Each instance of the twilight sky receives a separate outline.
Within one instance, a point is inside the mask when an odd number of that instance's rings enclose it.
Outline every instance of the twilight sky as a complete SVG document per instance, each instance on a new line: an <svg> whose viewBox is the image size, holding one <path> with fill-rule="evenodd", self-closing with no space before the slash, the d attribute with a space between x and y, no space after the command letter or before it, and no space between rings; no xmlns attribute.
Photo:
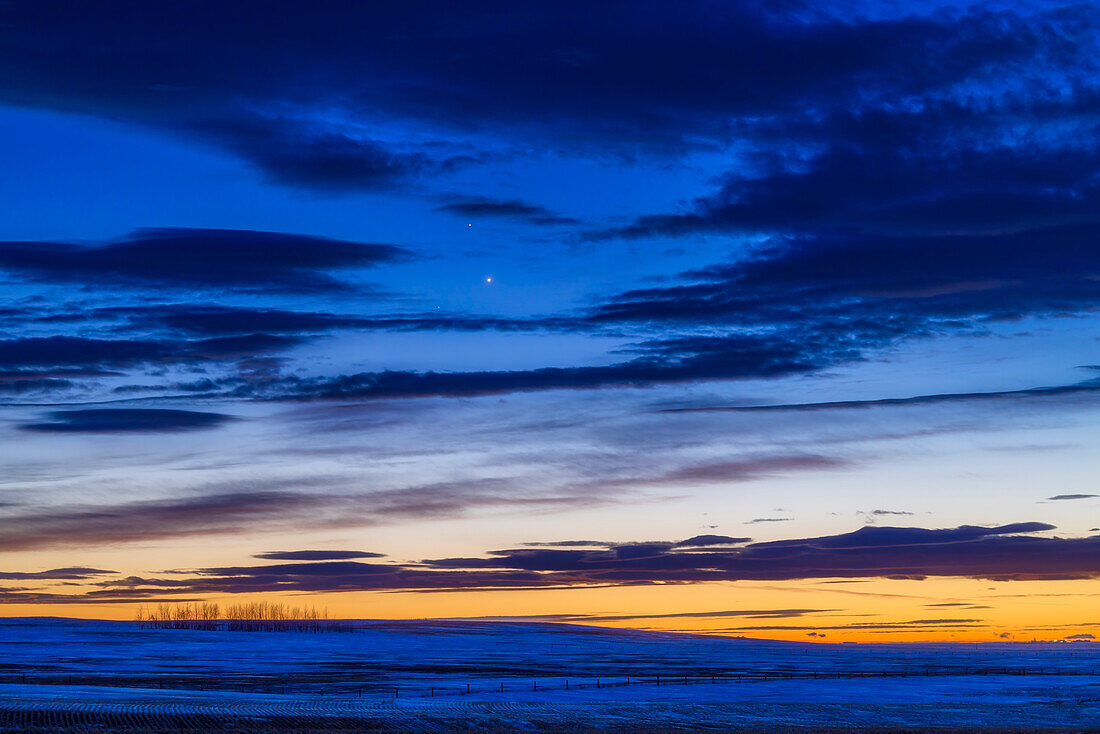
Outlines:
<svg viewBox="0 0 1100 734"><path fill-rule="evenodd" d="M507 616L795 639L1051 639L1100 633L1100 451L1100 9L1083 2L753 2L70 3L0 2L0 614L130 617L141 602L296 597L352 617Z"/></svg>

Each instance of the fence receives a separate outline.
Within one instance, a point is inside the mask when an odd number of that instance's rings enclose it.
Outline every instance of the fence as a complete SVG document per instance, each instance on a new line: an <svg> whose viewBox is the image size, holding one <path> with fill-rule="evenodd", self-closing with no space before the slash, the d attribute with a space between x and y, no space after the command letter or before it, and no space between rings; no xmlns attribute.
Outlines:
<svg viewBox="0 0 1100 734"><path fill-rule="evenodd" d="M680 673L660 674L652 673L640 676L573 676L553 675L538 679L509 678L503 680L480 677L464 683L449 681L437 684L397 685L383 681L365 681L321 674L312 676L192 675L25 673L0 673L0 684L104 686L135 689L211 691L289 695L386 698L456 696L484 693L527 692L531 693L642 686L675 686L737 684L775 681L874 678L910 678L1001 675L1008 676L1065 676L1096 675L1095 668L1070 668L990 666L926 666L922 667L822 671L798 670L745 670L734 672L684 674Z"/></svg>

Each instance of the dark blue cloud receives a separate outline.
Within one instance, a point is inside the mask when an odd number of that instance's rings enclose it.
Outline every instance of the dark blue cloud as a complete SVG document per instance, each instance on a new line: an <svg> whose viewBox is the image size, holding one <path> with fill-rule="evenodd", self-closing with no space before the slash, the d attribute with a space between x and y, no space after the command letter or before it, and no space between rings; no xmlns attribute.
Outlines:
<svg viewBox="0 0 1100 734"><path fill-rule="evenodd" d="M697 405L663 408L660 412L762 412L781 411L804 412L870 408L886 406L917 406L944 403L1013 400L1033 398L1090 395L1100 391L1100 382L1090 380L1070 385L1022 389L1018 390L921 395L903 398L883 398L863 400L755 405Z"/></svg>
<svg viewBox="0 0 1100 734"><path fill-rule="evenodd" d="M172 432L205 430L215 428L234 418L226 414L185 410L122 408L97 408L92 409L69 410L50 412L48 421L20 424L20 428L27 431L61 433L89 433Z"/></svg>
<svg viewBox="0 0 1100 734"><path fill-rule="evenodd" d="M676 547L697 547L740 544L749 542L752 538L737 538L728 536L711 534L696 536L680 541L673 546Z"/></svg>
<svg viewBox="0 0 1100 734"><path fill-rule="evenodd" d="M837 7L800 4L687 2L674 9L615 2L523 6L479 1L459 9L433 3L387 8L340 2L269 12L261 5L198 3L182 14L133 3L125 13L64 7L47 4L0 7L0 102L108 116L213 145L251 162L278 183L330 191L407 185L412 178L523 151L656 157L701 149L733 156L736 164L682 211L647 214L591 238L669 236L703 233L752 237L728 261L690 270L655 286L594 295L591 307L546 318L417 313L378 316L279 306L213 304L105 307L85 316L124 319L132 331L113 356L96 357L90 338L51 361L29 352L51 350L45 341L0 344L0 364L117 366L241 358L282 352L321 333L343 330L566 330L637 338L616 364L464 372L387 370L323 377L273 375L260 380L213 374L201 391L239 397L333 399L482 395L522 391L782 377L818 372L913 338L982 330L995 320L1088 313L1100 303L1100 184L1100 87L1096 84L1097 11L1088 5L844 16ZM402 248L267 232L155 228L94 246L63 242L0 242L0 268L45 281L251 291L333 291L348 287L352 271L411 258ZM467 217L504 217L526 226L570 223L527 193L488 196L463 184L461 196L423 189L443 210ZM27 378L0 388L12 394L67 388L64 378ZM72 314L49 312L36 325L71 318Z"/></svg>
<svg viewBox="0 0 1100 734"><path fill-rule="evenodd" d="M478 1L458 9L430 2L388 8L341 2L269 12L262 4L197 3L182 14L133 3L113 13L48 3L0 7L0 102L109 116L212 145L250 162L278 183L327 191L406 186L410 180L520 151L653 157L698 148L735 155L737 163L705 194L679 212L649 214L593 237L665 237L696 233L752 235L759 244L725 263L686 272L670 284L596 296L593 308L548 319L414 313L382 317L215 304L136 308L127 317L135 330L167 329L212 339L186 347L194 359L280 352L313 335L342 329L463 330L565 329L582 332L641 331L634 358L610 365L471 372L383 371L262 384L212 383L238 396L348 399L453 395L787 376L821 371L908 338L978 329L991 320L1091 311L1100 299L1100 265L1093 244L1100 231L1099 89L1092 66L1097 46L1097 9L1084 5L855 16L821 4L689 2L670 8L615 2L522 6ZM411 258L402 248L265 232L157 228L94 247L63 242L0 242L0 267L45 281L261 291L330 291L347 287L349 271ZM440 208L467 217L506 217L524 225L569 224L569 219L521 196L489 196L464 186ZM129 341L169 353L79 364L132 364L177 358L176 348L140 332ZM23 380L3 388L12 393L65 388L64 384Z"/></svg>
<svg viewBox="0 0 1100 734"><path fill-rule="evenodd" d="M0 267L44 280L94 284L117 283L195 288L229 287L247 289L263 288L294 291L331 290L347 287L347 283L336 279L327 271L369 267L411 259L412 252L387 244L365 244L309 236L247 230L161 228L139 230L120 240L92 246L66 243L13 241L0 242Z"/></svg>
<svg viewBox="0 0 1100 734"><path fill-rule="evenodd" d="M13 395L22 395L30 393L49 392L71 388L75 384L72 380L51 378L38 378L28 377L21 379L6 379L0 380L0 394Z"/></svg>
<svg viewBox="0 0 1100 734"><path fill-rule="evenodd" d="M645 580L775 580L801 578L921 576L970 576L992 578L1087 578L1096 575L1096 556L1100 548L1092 539L1037 538L1024 535L1054 529L1049 525L1033 522L994 527L964 526L952 529L866 527L849 534L751 544L735 549L675 551L673 544L650 546L648 553L623 556L615 546L594 550L556 550L528 548L493 552L485 559L441 559L425 562L435 568L515 569L566 576L576 574L590 582L635 582Z"/></svg>
<svg viewBox="0 0 1100 734"><path fill-rule="evenodd" d="M252 556L259 559L274 560L319 561L345 560L359 558L383 558L385 554L357 551L325 550L302 550L298 551L280 551L260 553Z"/></svg>
<svg viewBox="0 0 1100 734"><path fill-rule="evenodd" d="M748 544L740 547L688 545L684 542L608 544L583 549L532 547L494 551L481 558L442 558L410 564L344 560L205 568L174 574L172 578L134 578L99 582L93 597L131 597L186 594L249 593L280 591L437 590L576 587L751 580L966 577L1006 580L1095 578L1100 568L1100 538L1065 539L1030 535L1053 529L1049 524L1030 522L994 527L968 526L946 529L868 527L841 535ZM762 610L754 612L708 612L701 615L774 617L797 616L814 610ZM905 624L937 624L944 620L923 620Z"/></svg>
<svg viewBox="0 0 1100 734"><path fill-rule="evenodd" d="M934 529L867 526L848 534L792 541L776 541L756 544L756 548L768 550L789 547L807 547L841 549L868 548L885 548L935 545L976 541L984 538L1052 530L1054 526L1037 522L1025 522L993 527L979 526L964 526L948 529Z"/></svg>
<svg viewBox="0 0 1100 734"><path fill-rule="evenodd" d="M114 571L84 567L66 567L37 572L0 572L0 579L11 580L86 580L101 576L118 574Z"/></svg>
<svg viewBox="0 0 1100 734"><path fill-rule="evenodd" d="M133 327L160 328L201 336L221 336L259 333L280 334L313 333L344 328L364 328L377 320L347 315L282 309L235 307L199 304L195 305L166 304L157 306L139 306L104 309L92 316L108 317L125 316Z"/></svg>
<svg viewBox="0 0 1100 734"><path fill-rule="evenodd" d="M330 560L326 561L275 564L260 567L266 575L273 577L319 577L340 578L392 573L393 567L385 563L370 563L346 560L341 561ZM248 574L258 567L243 566L244 567L224 567L199 569L198 574L212 576L240 576Z"/></svg>
<svg viewBox="0 0 1100 734"><path fill-rule="evenodd" d="M103 115L147 125L212 144L250 161L277 182L323 189L373 187L460 164L466 155L430 139L413 145L378 136L395 119L452 134L486 132L527 142L540 139L576 149L594 143L606 148L643 145L656 150L680 150L737 136L737 119L796 119L805 110L892 104L914 95L946 94L971 79L991 83L1026 64L1064 64L1072 41L1080 42L1091 16L1087 7L1057 8L1035 15L987 11L880 19L836 18L820 7L800 4L684 2L673 8L624 2L517 5L494 0L453 6L431 1L389 7L343 2L281 7L275 14L263 3L194 3L182 14L133 2L111 12L50 2L3 7L0 99L9 103Z"/></svg>
<svg viewBox="0 0 1100 734"><path fill-rule="evenodd" d="M191 360L237 358L282 351L306 341L306 337L263 334L248 334L250 335L216 337L188 342L181 345L181 354L183 358Z"/></svg>
<svg viewBox="0 0 1100 734"><path fill-rule="evenodd" d="M237 360L284 350L304 341L304 337L261 334L240 335L195 340L113 339L97 339L64 336L28 337L0 341L0 367L18 368L4 374L16 381L28 379L48 379L68 373L73 377L98 377L113 374L108 368L121 368L142 365L205 364L212 361ZM32 370L26 368L45 368Z"/></svg>
<svg viewBox="0 0 1100 734"><path fill-rule="evenodd" d="M172 346L162 342L142 340L108 340L77 337L53 336L49 337L27 337L0 341L0 366L8 367L69 366L97 365L108 366L124 366L167 358L173 354Z"/></svg>
<svg viewBox="0 0 1100 734"><path fill-rule="evenodd" d="M925 329L930 319L1016 318L1025 315L1055 315L1086 310L1100 299L1100 256L1094 246L1100 231L1100 222L1005 234L944 236L894 237L864 235L812 235L771 240L742 260L684 273L681 284L623 292L597 308L589 318L600 322L687 323L717 320L730 325L795 327L804 324L823 333L827 322L841 321L838 328L876 331L887 337Z"/></svg>
<svg viewBox="0 0 1100 734"><path fill-rule="evenodd" d="M447 203L440 206L439 210L461 215L470 218L495 218L516 219L538 225L566 225L579 223L576 219L565 217L541 206L518 199L510 199L506 200L466 196L468 197L453 197Z"/></svg>
<svg viewBox="0 0 1100 734"><path fill-rule="evenodd" d="M693 337L646 341L635 348L642 356L612 365L506 371L454 372L428 372L394 371L360 373L332 378L288 378L271 387L270 397L306 399L369 399L393 397L455 397L556 389L590 389L606 387L643 387L658 383L677 383L703 380L765 378L807 373L852 358L851 346L828 344L822 340L801 342L785 337L733 334L723 337Z"/></svg>
<svg viewBox="0 0 1100 734"><path fill-rule="evenodd" d="M393 187L416 175L441 171L466 162L458 157L437 160L422 152L400 152L380 141L348 134L335 129L327 130L290 118L252 117L242 113L240 117L213 121L196 121L186 124L184 132L203 140L209 140L253 163L273 182L284 185L334 191L383 189Z"/></svg>
<svg viewBox="0 0 1100 734"><path fill-rule="evenodd" d="M255 333L305 335L340 330L443 331L532 330L543 328L579 328L569 318L532 320L473 315L433 313L368 316L311 311L204 304L162 304L153 306L108 307L97 309L87 314L87 320L125 318L131 327L141 329L163 329L196 336L250 335Z"/></svg>
<svg viewBox="0 0 1100 734"><path fill-rule="evenodd" d="M123 373L95 368L69 367L25 368L25 364L18 360L19 348L8 353L9 359L16 358L15 364L19 369L0 371L0 393L15 396L36 393L46 393L71 388L77 384L74 378L89 378L115 376ZM4 343L0 341L0 353L4 350Z"/></svg>
<svg viewBox="0 0 1100 734"><path fill-rule="evenodd" d="M753 179L731 173L718 191L697 200L686 213L643 216L626 228L590 235L596 239L612 236L637 237L713 232L848 232L894 236L1003 233L1008 230L1036 229L1095 218L1100 189L1095 176L1100 164L1095 148L1100 132L1095 125L1080 128L1074 142L1059 141L1048 150L1036 149L1042 144L1011 145L976 151L950 139L952 131L939 128L946 123L926 111L905 122L922 140L896 140L867 129L848 131L852 139L827 142L828 150L812 160ZM1086 110L1071 111L1092 117L1100 110L1100 92ZM975 134L1008 134L1004 131L974 130Z"/></svg>

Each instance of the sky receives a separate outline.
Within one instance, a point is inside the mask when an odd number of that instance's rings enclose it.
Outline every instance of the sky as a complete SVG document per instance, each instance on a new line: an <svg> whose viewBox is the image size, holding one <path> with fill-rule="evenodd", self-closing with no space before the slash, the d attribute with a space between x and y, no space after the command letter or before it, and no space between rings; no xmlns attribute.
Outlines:
<svg viewBox="0 0 1100 734"><path fill-rule="evenodd" d="M813 641L1088 639L1099 632L1100 560L1100 9L1080 2L550 2L72 3L0 2L0 605L0 614L131 618L140 606L172 601L292 600L352 618L504 617Z"/></svg>

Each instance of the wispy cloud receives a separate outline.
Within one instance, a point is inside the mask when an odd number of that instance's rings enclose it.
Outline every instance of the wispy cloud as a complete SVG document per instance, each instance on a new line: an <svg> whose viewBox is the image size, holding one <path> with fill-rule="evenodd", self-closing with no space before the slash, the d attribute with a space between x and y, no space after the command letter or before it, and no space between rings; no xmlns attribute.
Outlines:
<svg viewBox="0 0 1100 734"><path fill-rule="evenodd" d="M80 504L34 508L7 516L0 532L0 545L9 550L97 545L264 530L276 530L299 526L303 517L308 517L313 528L365 527L396 522L458 516L481 510L514 511L549 511L589 507L611 501L609 497L589 491L582 493L531 492L497 480L477 480L465 482L449 482L372 492L264 490L252 488L193 496L102 505ZM299 551L306 554L324 554L330 551Z"/></svg>

